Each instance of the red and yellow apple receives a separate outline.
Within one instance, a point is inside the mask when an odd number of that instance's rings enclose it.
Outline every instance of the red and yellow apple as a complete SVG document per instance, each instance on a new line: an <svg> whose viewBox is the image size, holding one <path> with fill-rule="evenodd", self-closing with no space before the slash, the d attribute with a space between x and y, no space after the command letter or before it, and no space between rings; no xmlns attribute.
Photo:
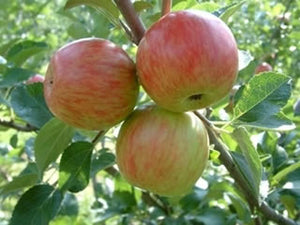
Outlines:
<svg viewBox="0 0 300 225"><path fill-rule="evenodd" d="M97 130L108 129L123 120L133 109L136 103L139 89L136 75L135 66L133 62L124 50L107 40L95 38L88 38L75 41L59 49L53 56L48 67L44 84L44 93L47 105L54 115L63 121L75 127L91 130Z"/></svg>
<svg viewBox="0 0 300 225"><path fill-rule="evenodd" d="M45 79L45 77L39 74L37 74L29 78L26 82L26 84L41 83L43 83Z"/></svg>
<svg viewBox="0 0 300 225"><path fill-rule="evenodd" d="M235 39L231 31L225 23L217 17L207 12L192 10L185 10L170 13L160 19L160 20L150 27L139 44L137 54L137 70L138 76L142 85L151 98L160 106L171 111L178 112L182 112L202 108L210 105L221 99L229 93L236 79L238 68L238 51Z"/></svg>
<svg viewBox="0 0 300 225"><path fill-rule="evenodd" d="M263 62L257 66L255 70L255 74L259 74L259 73L271 71L273 70L272 66L268 63L267 62Z"/></svg>
<svg viewBox="0 0 300 225"><path fill-rule="evenodd" d="M209 149L209 142L206 129L203 124L192 112L178 113L165 110L157 106L148 106L148 107L135 110L123 123L119 133L116 145L117 164L122 175L131 184L141 188L163 196L181 196L186 194L191 191L195 183L202 174L208 161Z"/></svg>

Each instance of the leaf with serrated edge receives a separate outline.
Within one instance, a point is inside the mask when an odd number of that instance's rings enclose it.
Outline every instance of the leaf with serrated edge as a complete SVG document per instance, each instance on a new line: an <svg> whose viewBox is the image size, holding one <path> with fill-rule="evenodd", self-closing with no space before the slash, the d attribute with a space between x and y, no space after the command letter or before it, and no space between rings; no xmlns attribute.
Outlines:
<svg viewBox="0 0 300 225"><path fill-rule="evenodd" d="M262 165L258 154L253 145L245 128L240 127L236 129L235 129L233 133L234 140L235 139L238 143L240 148L251 170L252 176L250 177L244 177L247 179L252 179L248 181L254 183L256 197L257 195L258 197L260 183L262 176Z"/></svg>
<svg viewBox="0 0 300 225"><path fill-rule="evenodd" d="M72 192L78 192L84 189L88 185L90 172L91 158L93 147L92 143L86 142L77 142L71 144L64 152L61 159L60 163L59 174L59 186L62 191L68 190Z"/></svg>
<svg viewBox="0 0 300 225"><path fill-rule="evenodd" d="M9 225L18 225L22 224L31 225L48 225L50 221L54 218L58 211L60 207L63 198L61 192L57 190L55 190L52 186L48 185L38 185L33 187L26 192L22 195L14 209Z"/></svg>
<svg viewBox="0 0 300 225"><path fill-rule="evenodd" d="M42 173L46 169L51 162L54 162L67 146L72 138L74 133L74 129L55 118L52 119L42 127L39 133L36 138L34 146L35 156L38 167Z"/></svg>
<svg viewBox="0 0 300 225"><path fill-rule="evenodd" d="M243 122L248 125L256 122L256 126L259 126L259 121L263 121L269 118L278 114L280 110L287 102L290 96L291 92L291 87L289 83L290 79L289 77L276 73L269 72L267 73L263 73L259 75L254 76L250 81L237 92L238 100L234 108L234 121L238 120L239 122Z"/></svg>

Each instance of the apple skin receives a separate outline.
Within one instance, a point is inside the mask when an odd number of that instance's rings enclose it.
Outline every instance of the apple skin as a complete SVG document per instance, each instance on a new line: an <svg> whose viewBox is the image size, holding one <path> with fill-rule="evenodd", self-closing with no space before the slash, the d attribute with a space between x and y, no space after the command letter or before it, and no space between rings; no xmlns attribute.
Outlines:
<svg viewBox="0 0 300 225"><path fill-rule="evenodd" d="M236 42L232 33L226 24L221 20L215 16L206 12L194 10L184 10L167 14L149 28L139 44L137 54L137 68L138 76L142 85L151 98L160 106L171 111L177 112L181 112L203 108L213 104L227 95L230 91L236 79L238 68L238 51Z"/></svg>
<svg viewBox="0 0 300 225"><path fill-rule="evenodd" d="M127 181L133 185L163 196L183 196L191 191L195 183L202 174L207 164L209 152L209 142L206 129L201 121L192 112L178 113L165 110L157 106L149 106L143 109L136 109L123 123L119 133L116 146L117 164L122 175Z"/></svg>
<svg viewBox="0 0 300 225"><path fill-rule="evenodd" d="M132 111L136 103L139 89L134 63L124 50L107 40L96 38L87 38L72 42L58 50L53 56L48 67L44 84L44 94L48 107L55 116L70 125L79 128L90 130L103 130L108 129L125 119Z"/></svg>
<svg viewBox="0 0 300 225"><path fill-rule="evenodd" d="M43 83L45 79L45 77L39 74L37 74L29 78L26 82L26 84L41 83Z"/></svg>
<svg viewBox="0 0 300 225"><path fill-rule="evenodd" d="M255 74L259 74L259 73L271 71L273 70L272 66L268 63L267 62L263 62L257 66L255 70Z"/></svg>

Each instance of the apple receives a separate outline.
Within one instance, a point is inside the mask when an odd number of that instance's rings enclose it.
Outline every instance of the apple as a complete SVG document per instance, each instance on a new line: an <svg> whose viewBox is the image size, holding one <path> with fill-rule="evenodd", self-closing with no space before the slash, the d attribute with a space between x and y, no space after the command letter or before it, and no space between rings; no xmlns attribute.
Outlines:
<svg viewBox="0 0 300 225"><path fill-rule="evenodd" d="M136 60L137 62L137 72L141 83L148 95L160 106L171 111L177 112L181 112L203 108L213 104L227 95L230 91L236 79L238 68L238 51L235 39L231 31L225 23L217 17L209 13L195 10L184 10L167 14L147 30L138 47Z"/></svg>
<svg viewBox="0 0 300 225"><path fill-rule="evenodd" d="M43 83L45 79L44 76L40 75L41 74L37 74L29 78L26 82L26 84L41 83Z"/></svg>
<svg viewBox="0 0 300 225"><path fill-rule="evenodd" d="M57 51L53 56L48 67L44 84L44 94L46 102L50 110L56 117L69 124L75 127L90 130L103 130L108 129L124 120L127 115L132 112L137 100L139 86L136 75L135 66L133 62L124 50L107 40L96 38L88 38L78 40L68 44Z"/></svg>
<svg viewBox="0 0 300 225"><path fill-rule="evenodd" d="M209 152L209 142L206 129L201 121L191 112L178 113L165 110L157 106L148 106L144 108L135 110L125 121L122 125L117 139L116 148L116 161L121 174L130 184L163 196L183 196L191 191L195 183L202 174L207 164Z"/></svg>
<svg viewBox="0 0 300 225"><path fill-rule="evenodd" d="M271 71L273 70L272 66L268 63L267 62L263 62L257 66L255 70L255 74L259 74L259 73Z"/></svg>

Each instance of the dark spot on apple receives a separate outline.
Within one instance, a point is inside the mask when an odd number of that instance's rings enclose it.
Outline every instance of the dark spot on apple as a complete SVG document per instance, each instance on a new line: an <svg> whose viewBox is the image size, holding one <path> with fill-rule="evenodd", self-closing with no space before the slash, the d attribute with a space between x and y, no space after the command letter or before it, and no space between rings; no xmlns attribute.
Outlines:
<svg viewBox="0 0 300 225"><path fill-rule="evenodd" d="M52 81L51 79L50 84L53 84L53 80Z"/></svg>
<svg viewBox="0 0 300 225"><path fill-rule="evenodd" d="M198 100L202 100L201 99L203 95L204 94L194 94L196 95L191 95L188 99L192 101Z"/></svg>

